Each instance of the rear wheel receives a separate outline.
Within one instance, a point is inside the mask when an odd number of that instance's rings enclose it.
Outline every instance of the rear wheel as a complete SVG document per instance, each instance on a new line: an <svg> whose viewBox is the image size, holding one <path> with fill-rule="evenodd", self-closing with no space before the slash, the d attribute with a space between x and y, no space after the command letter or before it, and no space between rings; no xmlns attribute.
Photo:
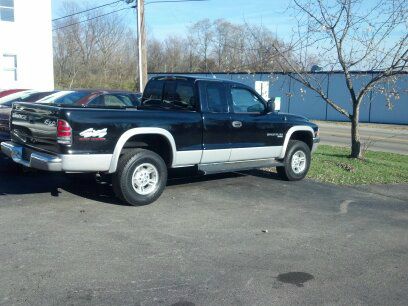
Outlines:
<svg viewBox="0 0 408 306"><path fill-rule="evenodd" d="M137 149L123 155L119 160L117 172L113 176L112 184L115 193L122 201L135 206L150 204L159 198L165 188L167 181L167 168L165 163L161 157L154 152L142 149Z"/></svg>
<svg viewBox="0 0 408 306"><path fill-rule="evenodd" d="M301 141L294 140L290 140L287 148L286 153L284 160L284 166L280 167L277 167L277 171L281 178L291 181L295 181L303 179L306 176L310 166L311 160L311 156L310 149L307 144Z"/></svg>

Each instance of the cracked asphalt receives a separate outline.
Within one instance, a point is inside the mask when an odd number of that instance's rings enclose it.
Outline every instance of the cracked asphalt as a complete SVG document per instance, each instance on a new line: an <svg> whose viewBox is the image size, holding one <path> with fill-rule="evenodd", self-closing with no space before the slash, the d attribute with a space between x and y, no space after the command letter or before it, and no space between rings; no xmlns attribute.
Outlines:
<svg viewBox="0 0 408 306"><path fill-rule="evenodd" d="M311 181L289 182L278 180L273 173L259 171L186 179L174 175L163 195L158 201L148 206L136 207L122 205L114 198L108 183L96 182L89 176L69 176L37 172L21 173L1 157L0 167L0 305L249 305L406 305L408 301L408 189L406 185L340 187Z"/></svg>

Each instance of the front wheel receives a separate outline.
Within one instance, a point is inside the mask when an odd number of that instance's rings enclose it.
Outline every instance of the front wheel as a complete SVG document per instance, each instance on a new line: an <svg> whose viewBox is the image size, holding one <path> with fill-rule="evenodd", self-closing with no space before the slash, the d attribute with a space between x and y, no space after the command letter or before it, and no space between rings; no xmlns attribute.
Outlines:
<svg viewBox="0 0 408 306"><path fill-rule="evenodd" d="M277 171L281 178L290 181L295 181L303 179L306 176L310 166L311 160L311 156L310 149L307 144L301 141L294 140L290 140L287 148L286 153L284 160L284 166L280 167L277 167Z"/></svg>
<svg viewBox="0 0 408 306"><path fill-rule="evenodd" d="M137 206L150 204L159 198L165 188L167 181L167 168L165 163L159 155L151 151L141 149L137 149L123 155L119 160L117 172L113 176L112 184L115 194L123 201L131 205Z"/></svg>

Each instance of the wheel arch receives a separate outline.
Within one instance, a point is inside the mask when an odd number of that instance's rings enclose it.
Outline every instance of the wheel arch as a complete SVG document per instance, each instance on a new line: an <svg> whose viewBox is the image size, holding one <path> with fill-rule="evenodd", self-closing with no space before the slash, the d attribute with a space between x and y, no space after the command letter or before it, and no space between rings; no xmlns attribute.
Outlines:
<svg viewBox="0 0 408 306"><path fill-rule="evenodd" d="M176 146L175 141L171 133L165 129L159 128L134 128L127 131L123 134L121 136L117 142L113 153L109 169L109 173L113 173L116 172L119 159L122 153L126 148L126 144L134 138L138 144L138 136L157 136L166 141L166 144L169 148L171 152L171 156L169 156L167 162L168 166L172 166L174 164L176 155ZM146 143L144 140L140 143Z"/></svg>
<svg viewBox="0 0 408 306"><path fill-rule="evenodd" d="M284 142L281 153L279 156L280 159L284 159L288 145L290 140L300 140L305 142L309 147L312 151L313 144L313 140L314 132L311 126L294 126L290 128L286 134Z"/></svg>

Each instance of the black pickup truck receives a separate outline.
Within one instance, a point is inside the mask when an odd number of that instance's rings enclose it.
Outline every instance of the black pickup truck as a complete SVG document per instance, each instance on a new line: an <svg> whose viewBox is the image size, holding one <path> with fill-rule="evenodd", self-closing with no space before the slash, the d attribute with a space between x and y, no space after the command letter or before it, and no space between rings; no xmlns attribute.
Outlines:
<svg viewBox="0 0 408 306"><path fill-rule="evenodd" d="M319 141L319 127L303 117L279 112L279 105L273 101L266 101L250 87L232 81L184 76L163 76L152 78L148 83L143 94L141 105L136 107L84 107L60 104L50 105L27 103L14 103L10 123L12 140L1 144L2 151L16 162L28 167L49 171L61 171L69 173L86 172L111 173L114 192L121 200L133 205L141 205L153 202L160 196L166 185L168 169L195 166L201 172L205 174L269 167L276 167L279 174L286 180L300 180L306 176L311 162L311 153Z"/></svg>

